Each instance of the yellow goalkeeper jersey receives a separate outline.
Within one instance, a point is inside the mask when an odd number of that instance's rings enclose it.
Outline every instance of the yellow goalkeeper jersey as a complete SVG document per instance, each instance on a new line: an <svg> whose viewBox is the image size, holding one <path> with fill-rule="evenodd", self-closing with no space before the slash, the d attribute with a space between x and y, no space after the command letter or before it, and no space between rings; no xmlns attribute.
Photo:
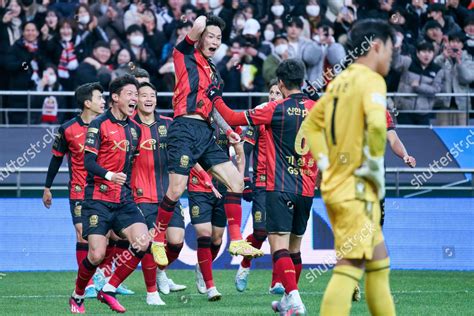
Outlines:
<svg viewBox="0 0 474 316"><path fill-rule="evenodd" d="M366 66L358 63L351 65L331 82L325 94L312 109L305 121L303 126L306 140L309 145L314 158L317 159L322 154L327 156L329 161L329 167L323 174L321 186L321 192L325 202L329 204L356 199L368 201L377 201L377 191L375 187L364 179L354 176L354 171L361 166L365 158L364 153L364 146L368 146L371 156L380 157L384 155L386 139L386 85L383 77Z"/></svg>

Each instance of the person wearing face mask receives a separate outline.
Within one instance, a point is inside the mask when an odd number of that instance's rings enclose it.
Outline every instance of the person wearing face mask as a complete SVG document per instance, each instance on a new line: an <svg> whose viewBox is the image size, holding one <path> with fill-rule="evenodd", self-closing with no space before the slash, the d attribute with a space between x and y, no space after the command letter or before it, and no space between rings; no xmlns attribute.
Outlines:
<svg viewBox="0 0 474 316"><path fill-rule="evenodd" d="M42 108L42 113L34 112L32 120L38 123L58 123L58 112L59 104L63 105L65 102L64 97L58 96L36 96L33 100L33 106L36 107ZM64 91L58 80L56 69L54 65L47 65L45 70L43 72L42 77L37 86L37 91Z"/></svg>
<svg viewBox="0 0 474 316"><path fill-rule="evenodd" d="M76 44L77 54L81 56L80 60L90 55L95 44L99 41L103 41L108 42L109 38L105 32L102 28L98 26L98 22L97 17L93 16L89 8L86 4L81 4L76 8L74 17L76 21L77 30L76 34L79 39L77 46Z"/></svg>
<svg viewBox="0 0 474 316"><path fill-rule="evenodd" d="M231 4L229 1L221 0L209 0L209 7L211 11L214 15L219 17L225 21L231 21L233 20L235 11L232 9ZM227 43L229 39L231 34L232 29L230 27L223 29L222 36L222 41Z"/></svg>
<svg viewBox="0 0 474 316"><path fill-rule="evenodd" d="M267 88L270 88L270 83L276 76L276 70L279 64L284 60L288 59L288 41L286 33L278 33L273 40L273 44L274 48L272 54L265 59L263 66L263 76Z"/></svg>
<svg viewBox="0 0 474 316"><path fill-rule="evenodd" d="M92 13L98 20L98 26L102 28L106 33L109 38L117 37L122 35L125 30L124 26L123 17L124 13L122 9L117 5L115 0L101 0L89 6Z"/></svg>
<svg viewBox="0 0 474 316"><path fill-rule="evenodd" d="M285 13L286 9L281 0L275 0L271 6L270 9L271 14L270 15L270 21L274 20L275 19L280 19L285 16Z"/></svg>
<svg viewBox="0 0 474 316"><path fill-rule="evenodd" d="M127 42L127 46L132 54L131 59L135 61L138 66L148 71L152 76L151 80L155 83L156 79L155 73L158 67L158 60L155 54L144 40L145 39L143 29L141 26L136 25L132 25L126 30Z"/></svg>

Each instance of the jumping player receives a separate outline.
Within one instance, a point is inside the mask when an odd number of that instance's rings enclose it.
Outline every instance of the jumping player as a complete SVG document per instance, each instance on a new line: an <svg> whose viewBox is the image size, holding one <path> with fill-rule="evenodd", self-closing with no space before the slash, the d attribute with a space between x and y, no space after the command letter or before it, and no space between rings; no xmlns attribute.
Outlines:
<svg viewBox="0 0 474 316"><path fill-rule="evenodd" d="M99 292L97 296L100 301L106 304L113 310L117 312L125 312L126 310L115 297L117 287L133 272L143 257L149 246L149 237L145 219L133 200L130 184L132 161L137 154L141 136L141 130L139 125L128 117L132 114L136 105L138 97L137 92L138 82L131 76L127 75L115 79L111 82L109 88L112 104L111 108L91 122L86 135L84 164L88 172L82 218L83 222L83 237L89 241L89 252L85 259L81 262L77 276L75 289L69 301L71 313L85 313L84 300L84 291L87 284L105 255L107 243L107 234L111 228L118 235L127 239L131 245L128 252L116 260L116 269L108 282Z"/></svg>
<svg viewBox="0 0 474 316"><path fill-rule="evenodd" d="M174 120L168 131L169 186L165 196L159 206L156 222L157 232L151 248L156 263L163 266L168 264L165 248L165 233L169 222L173 215L174 209L186 187L191 169L197 163L212 174L229 189L225 198L232 202L227 204L226 212L231 240L229 251L232 255L261 256L263 252L249 245L242 237L240 231L242 211L240 201L244 186L243 178L224 152L216 143L213 137L213 129L210 124L209 119L213 107L205 92L210 83L220 81L219 75L210 59L215 53L221 44L222 31L225 26L224 21L218 17L211 15L209 17L201 16L196 19L190 32L174 49L173 54L176 76L176 84L173 98ZM230 129L224 131L233 143L240 141L239 136Z"/></svg>
<svg viewBox="0 0 474 316"><path fill-rule="evenodd" d="M207 92L208 96L227 122L232 125L265 125L267 145L267 165L266 208L267 214L266 229L268 233L273 258L274 268L281 279L285 290L285 294L280 302L272 302L272 309L283 314L291 310L299 315L305 314L305 307L301 299L297 285L302 268L300 246L310 214L314 194L317 171L316 164L311 156L300 127L305 117L314 104L301 90L305 73L305 66L301 61L294 59L289 59L282 62L277 69L278 87L285 99L274 102L270 102L262 107L243 112L235 112L229 109L222 100L222 85L217 86L211 85Z"/></svg>
<svg viewBox="0 0 474 316"><path fill-rule="evenodd" d="M392 49L395 37L392 29L386 21L368 19L355 24L349 35L351 47L363 47L369 38L371 47L329 84L326 94L322 97L303 124L306 139L322 173L321 191L332 226L335 239L335 248L342 257L338 259L331 278L324 295L321 307L321 315L349 315L354 288L365 272L366 298L371 315L395 315L395 309L389 286L389 276L390 264L380 224L380 202L385 194L383 158L386 144L386 85L383 77L388 73L392 55ZM349 249L343 245L354 239L358 242Z"/></svg>
<svg viewBox="0 0 474 316"><path fill-rule="evenodd" d="M87 254L89 246L86 240L82 238L82 230L81 210L84 197L84 191L86 183L86 177L87 173L84 167L84 147L87 130L90 122L98 115L104 112L105 101L102 96L103 90L102 86L98 83L89 83L81 86L76 89L75 96L78 105L82 110L81 114L60 126L53 145L52 152L52 156L48 170L43 196L43 202L45 207L50 208L52 203L52 194L50 189L62 163L64 155L67 155L68 161L70 180L68 185L70 210L74 227L76 231L76 259L79 266ZM86 298L96 297L96 292L92 282L86 287Z"/></svg>
<svg viewBox="0 0 474 316"><path fill-rule="evenodd" d="M249 161L248 157L253 153L253 176L251 193L253 225L253 233L247 236L246 240L252 244L255 248L260 249L267 236L266 227L266 146L265 138L266 137L264 124L257 126L249 126L244 137L244 148L247 162ZM244 258L240 265L235 278L235 284L238 291L242 292L246 289L248 281L248 276L250 272L251 258ZM272 272L272 281L269 290L269 294L284 294L284 288L280 280L274 270ZM270 82L269 98L269 102L281 100L283 97L278 87L278 81L275 79ZM248 171L247 165L245 170Z"/></svg>

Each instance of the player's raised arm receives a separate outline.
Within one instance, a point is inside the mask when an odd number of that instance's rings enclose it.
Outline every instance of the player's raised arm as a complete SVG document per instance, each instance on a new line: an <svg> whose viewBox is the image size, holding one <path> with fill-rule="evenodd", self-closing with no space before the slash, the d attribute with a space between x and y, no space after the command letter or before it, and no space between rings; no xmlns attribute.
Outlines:
<svg viewBox="0 0 474 316"><path fill-rule="evenodd" d="M189 39L195 42L199 40L206 27L207 17L203 15L201 15L194 21L193 26L191 30L187 35Z"/></svg>

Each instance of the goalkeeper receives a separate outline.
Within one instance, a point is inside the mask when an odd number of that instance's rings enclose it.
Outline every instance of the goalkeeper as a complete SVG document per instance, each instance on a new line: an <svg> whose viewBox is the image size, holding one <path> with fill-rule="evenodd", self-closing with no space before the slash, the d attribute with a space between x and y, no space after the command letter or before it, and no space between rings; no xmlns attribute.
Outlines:
<svg viewBox="0 0 474 316"><path fill-rule="evenodd" d="M379 200L383 198L385 193L383 160L386 141L386 87L383 77L388 73L392 56L393 32L389 24L381 20L368 19L356 24L349 36L351 45L354 51L362 52L354 63L332 81L325 94L311 111L303 124L306 140L322 174L321 192L330 218L334 233L337 262L330 281L326 289L321 306L321 315L349 315L354 288L366 271L366 297L371 315L396 315L389 285L389 276L390 264L380 224L381 214Z"/></svg>

